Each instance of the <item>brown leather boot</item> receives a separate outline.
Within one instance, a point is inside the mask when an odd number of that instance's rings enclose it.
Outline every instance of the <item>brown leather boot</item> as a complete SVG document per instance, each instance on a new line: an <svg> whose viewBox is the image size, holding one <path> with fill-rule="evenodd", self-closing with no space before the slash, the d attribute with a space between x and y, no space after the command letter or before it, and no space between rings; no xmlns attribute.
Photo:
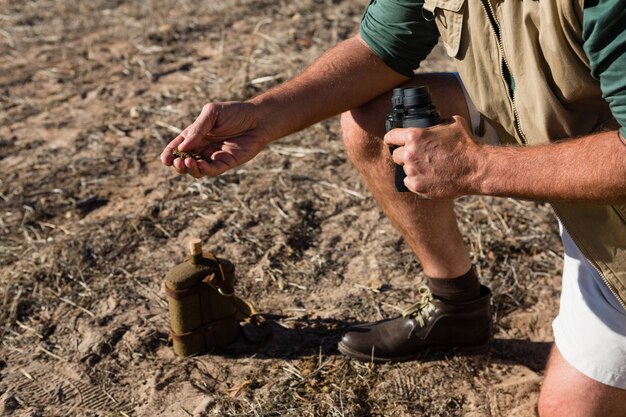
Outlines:
<svg viewBox="0 0 626 417"><path fill-rule="evenodd" d="M462 348L485 346L490 339L492 322L490 304L490 289L481 285L481 295L478 299L461 302L450 302L434 297L427 287L420 288L421 297L420 301L403 312L402 317L352 327L347 330L338 345L339 351L348 356L364 361L384 362L410 360L431 349Z"/></svg>

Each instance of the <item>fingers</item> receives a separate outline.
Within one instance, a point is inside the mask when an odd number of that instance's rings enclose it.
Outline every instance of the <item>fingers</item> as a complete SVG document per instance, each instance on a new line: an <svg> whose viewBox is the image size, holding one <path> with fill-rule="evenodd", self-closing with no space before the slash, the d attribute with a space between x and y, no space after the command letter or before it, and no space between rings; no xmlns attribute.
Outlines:
<svg viewBox="0 0 626 417"><path fill-rule="evenodd" d="M199 160L189 157L184 159L180 158L176 158L171 165L176 172L180 174L187 174L195 178L200 178L208 176L213 177L220 175L232 167L222 159L216 159L209 161L203 160Z"/></svg>
<svg viewBox="0 0 626 417"><path fill-rule="evenodd" d="M199 178L207 176L213 177L221 174L230 168L227 164L220 160L213 160L209 161L201 160L196 160L192 158L186 158L184 162L186 169L187 173L195 178Z"/></svg>
<svg viewBox="0 0 626 417"><path fill-rule="evenodd" d="M394 149L392 153L392 159L395 164L402 166L405 164L406 158L406 151L405 147L399 147L395 149Z"/></svg>
<svg viewBox="0 0 626 417"><path fill-rule="evenodd" d="M186 174L187 172L187 168L185 164L185 161L181 158L177 158L173 160L172 166L177 173L182 174Z"/></svg>
<svg viewBox="0 0 626 417"><path fill-rule="evenodd" d="M186 130L185 130L168 144L163 151L160 156L162 163L167 166L172 166L174 161L177 157L172 154L172 151L178 148L179 144L183 142L185 134L186 134Z"/></svg>
<svg viewBox="0 0 626 417"><path fill-rule="evenodd" d="M199 163L199 161L197 161L193 158L189 157L185 158L184 162L187 173L188 174L195 178L200 178L204 176L200 170Z"/></svg>
<svg viewBox="0 0 626 417"><path fill-rule="evenodd" d="M413 164L407 164L403 166L403 169L407 177L414 177L418 175L419 171L415 165Z"/></svg>
<svg viewBox="0 0 626 417"><path fill-rule="evenodd" d="M198 161L199 169L203 176L209 176L214 177L220 175L226 171L230 169L230 166L220 160L213 160L209 162L202 160Z"/></svg>
<svg viewBox="0 0 626 417"><path fill-rule="evenodd" d="M445 120L441 124L425 128L395 128L388 132L384 137L384 143L388 146L406 146L406 144L413 141L417 141L429 135L433 132L442 129L454 129L456 125L460 125L462 129L468 132L471 132L467 120L461 116L455 115L450 118Z"/></svg>
<svg viewBox="0 0 626 417"><path fill-rule="evenodd" d="M161 161L168 166L172 166L174 170L180 174L187 174L196 178L207 176L217 176L246 162L253 158L263 146L262 138L256 133L252 131L254 119L251 123L249 111L241 112L235 110L245 110L242 103L235 103L228 107L228 103L209 103L203 107L202 111L198 118L167 146L161 154ZM172 155L175 150L190 154L191 158Z"/></svg>
<svg viewBox="0 0 626 417"><path fill-rule="evenodd" d="M409 139L408 135L413 135L419 134L417 129L413 128L396 128L388 132L384 137L384 143L388 146L404 146Z"/></svg>
<svg viewBox="0 0 626 417"><path fill-rule="evenodd" d="M404 182L404 184L412 193L416 195L418 200L428 200L430 199L424 190L419 189L420 184L418 180L415 178L406 177L403 182Z"/></svg>
<svg viewBox="0 0 626 417"><path fill-rule="evenodd" d="M406 175L403 182L407 189L416 195L418 199L423 200L428 199L418 188L420 184L418 178L420 173L417 165L411 162L405 147L401 147L394 150L392 156L393 162L402 167Z"/></svg>

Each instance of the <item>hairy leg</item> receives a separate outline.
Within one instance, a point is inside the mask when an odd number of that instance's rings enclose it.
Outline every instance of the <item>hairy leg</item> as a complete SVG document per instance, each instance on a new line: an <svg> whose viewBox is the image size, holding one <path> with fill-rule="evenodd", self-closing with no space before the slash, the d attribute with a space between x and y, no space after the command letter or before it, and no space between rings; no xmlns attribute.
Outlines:
<svg viewBox="0 0 626 417"><path fill-rule="evenodd" d="M391 159L388 147L384 145L382 138L385 133L385 116L391 109L391 92L377 98L361 107L343 114L341 120L344 141L348 156L361 174L366 185L395 227L399 230L422 264L425 274L432 278L447 278L460 276L468 271L471 265L469 257L461 235L458 229L453 208L453 201L448 200L432 201L419 200L413 193L399 193L394 190L394 176L395 166ZM404 86L428 85L434 103L444 119L453 115L460 115L469 120L468 110L461 87L453 74L419 74Z"/></svg>
<svg viewBox="0 0 626 417"><path fill-rule="evenodd" d="M582 374L573 367L563 358L558 349L554 346L551 353L539 400L538 409L540 417L623 417L626 413L626 391L600 383Z"/></svg>

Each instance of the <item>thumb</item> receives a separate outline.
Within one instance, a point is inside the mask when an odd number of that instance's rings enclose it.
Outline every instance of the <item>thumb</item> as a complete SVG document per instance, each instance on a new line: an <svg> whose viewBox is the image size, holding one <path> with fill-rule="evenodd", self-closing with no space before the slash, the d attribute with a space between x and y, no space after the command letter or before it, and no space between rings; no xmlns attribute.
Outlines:
<svg viewBox="0 0 626 417"><path fill-rule="evenodd" d="M189 126L183 134L184 138L183 142L179 145L179 149L182 151L195 149L203 145L203 143L212 131L219 114L219 106L214 103L209 103L204 105L200 115L196 119L193 124Z"/></svg>
<svg viewBox="0 0 626 417"><path fill-rule="evenodd" d="M205 139L203 135L199 134L197 130L194 129L193 125L188 128L181 134L184 138L178 147L179 150L185 152L192 151L201 147Z"/></svg>
<svg viewBox="0 0 626 417"><path fill-rule="evenodd" d="M471 130L468 122L465 118L459 115L453 115L451 118L451 124L454 124L459 123L464 129L469 131Z"/></svg>

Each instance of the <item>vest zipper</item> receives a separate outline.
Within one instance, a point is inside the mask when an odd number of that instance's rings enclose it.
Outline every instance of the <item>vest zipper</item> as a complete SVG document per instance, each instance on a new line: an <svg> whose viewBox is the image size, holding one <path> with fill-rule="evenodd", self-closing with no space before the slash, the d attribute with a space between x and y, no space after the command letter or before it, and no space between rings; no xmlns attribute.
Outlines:
<svg viewBox="0 0 626 417"><path fill-rule="evenodd" d="M517 109L515 103L515 95L511 84L512 74L505 55L501 37L501 30L492 7L489 0L481 0L481 3L486 13L497 41L498 46L502 59L500 67L500 73L506 84L509 97L511 101L514 116L514 120L516 131L524 145L528 144L525 134L522 130ZM615 297L621 306L626 310L626 302L623 301L609 283L605 276L592 260L588 256L583 254L590 264L596 271L601 278L608 289ZM570 236L578 248L582 253L582 250L575 236L570 233ZM563 225L567 231L567 227L558 214L556 210L553 210L557 218ZM505 68L511 78L507 78L504 73Z"/></svg>
<svg viewBox="0 0 626 417"><path fill-rule="evenodd" d="M497 41L498 48L500 52L502 61L499 66L500 68L500 74L505 82L507 87L507 92L511 102L514 118L514 123L516 131L521 140L524 145L528 144L525 134L522 130L517 109L515 103L515 96L513 87L511 83L513 77L505 55L501 37L501 29L489 0L481 0L481 3L489 20ZM505 68L510 77L507 78L504 73Z"/></svg>
<svg viewBox="0 0 626 417"><path fill-rule="evenodd" d="M596 266L595 262L590 259L590 257L583 253L583 255L589 263L595 270L601 278L605 285L614 296L622 307L626 310L626 302L623 301L609 283L605 276L601 271L598 266ZM568 232L569 235L572 240L581 253L583 252L581 246L575 236ZM560 221L564 229L567 230L566 224L559 215L556 209L553 206L553 211L558 220Z"/></svg>

